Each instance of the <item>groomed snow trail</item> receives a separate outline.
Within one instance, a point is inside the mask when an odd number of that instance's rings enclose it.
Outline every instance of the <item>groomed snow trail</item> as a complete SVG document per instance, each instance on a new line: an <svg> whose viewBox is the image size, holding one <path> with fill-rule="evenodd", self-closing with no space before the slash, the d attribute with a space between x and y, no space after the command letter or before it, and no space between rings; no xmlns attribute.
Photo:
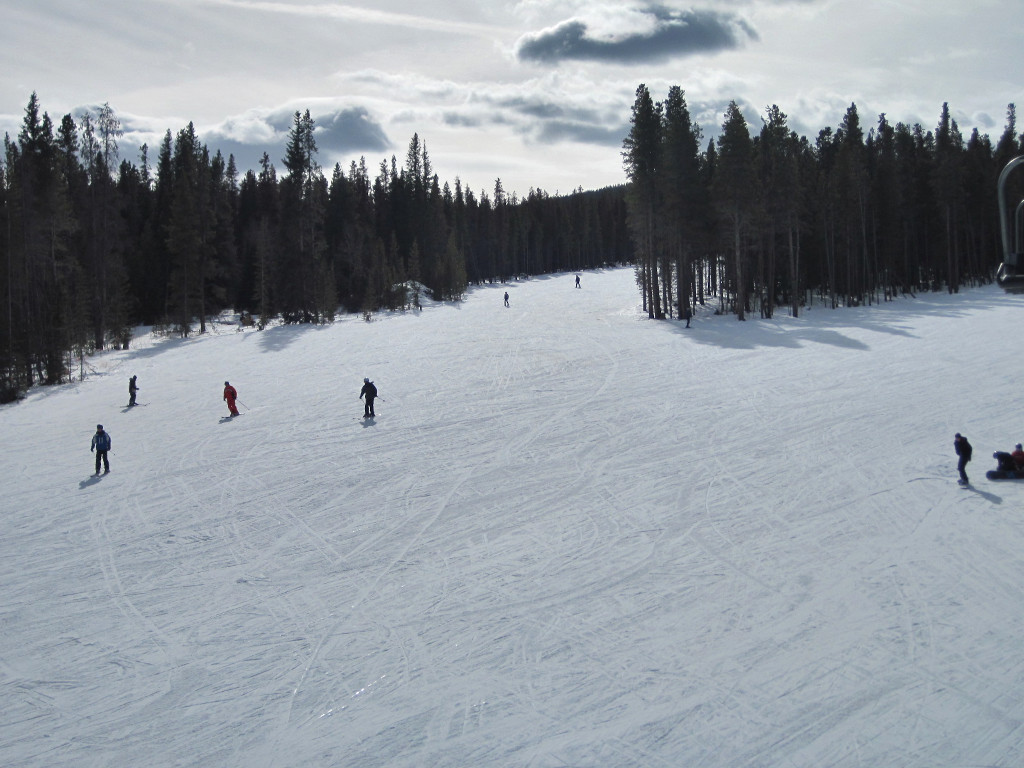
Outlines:
<svg viewBox="0 0 1024 768"><path fill-rule="evenodd" d="M86 382L35 392L23 403L0 408L5 486L0 544L0 763L6 766L100 765L289 767L312 766L1016 766L1024 761L1024 484L986 482L991 453L1024 439L1018 410L1020 348L1005 331L1019 324L1023 301L992 288L906 298L880 306L745 322L701 313L689 329L640 314L632 269L585 273L579 290L571 274L474 289L464 303L316 328L282 327L237 333L229 325L188 341L140 338L134 350L98 354ZM112 474L92 480L88 442L97 422L113 435ZM952 438L960 430L975 446L971 489L956 487ZM358 393L365 375L380 389L376 420L364 423ZM228 422L220 394L225 378L238 388L243 415ZM125 410L130 375L138 374L142 407Z"/></svg>

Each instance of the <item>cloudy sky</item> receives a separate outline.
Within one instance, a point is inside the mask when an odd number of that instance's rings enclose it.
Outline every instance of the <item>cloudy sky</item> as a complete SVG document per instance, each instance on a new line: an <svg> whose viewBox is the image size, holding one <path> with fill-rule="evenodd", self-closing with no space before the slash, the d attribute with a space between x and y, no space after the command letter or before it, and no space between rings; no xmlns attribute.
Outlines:
<svg viewBox="0 0 1024 768"><path fill-rule="evenodd" d="M636 2L620 0L231 0L0 0L0 131L16 136L33 90L53 121L108 102L122 121L121 156L137 162L139 144L149 142L153 157L166 130L175 133L191 121L207 145L235 155L239 168L254 167L265 150L279 170L293 113L309 109L316 122L320 161L328 176L333 165L364 157L372 171L394 154L402 163L412 135L418 133L442 182L459 179L472 190L491 190L499 177L506 191L593 189L624 182L620 153L638 83L646 83L656 100L678 84L706 138L716 134L730 99L740 103L754 132L766 107L776 104L788 115L792 129L812 139L822 127L836 127L852 102L869 127L883 111L889 119L933 128L945 101L966 137L974 127L996 138L1004 128L1007 103L1024 103L1021 44L1024 39L1024 1L1012 0L741 0Z"/></svg>

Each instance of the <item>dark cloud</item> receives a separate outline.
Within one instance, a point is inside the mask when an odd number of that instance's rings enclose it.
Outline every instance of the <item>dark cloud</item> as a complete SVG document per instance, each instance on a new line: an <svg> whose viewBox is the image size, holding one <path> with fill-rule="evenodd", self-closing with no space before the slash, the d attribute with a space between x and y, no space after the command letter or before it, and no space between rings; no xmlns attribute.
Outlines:
<svg viewBox="0 0 1024 768"><path fill-rule="evenodd" d="M442 117L445 125L483 130L489 126L507 126L529 141L546 144L574 142L605 146L619 146L628 126L623 123L621 113L608 114L598 109L556 102L541 96L516 95L494 96L480 94L470 100L470 107L464 110L445 112Z"/></svg>
<svg viewBox="0 0 1024 768"><path fill-rule="evenodd" d="M281 109L267 114L249 114L231 119L215 127L197 130L200 140L209 148L211 155L219 151L224 158L232 156L241 175L248 170L258 171L265 152L276 169L281 172L289 132L294 123L294 110ZM317 114L311 108L319 159L322 166L329 167L344 157L364 153L377 153L388 150L391 144L381 124L372 118L364 107L337 108ZM165 130L156 131L157 119L134 116L119 116L124 130L120 153L123 158L136 161L143 143L147 143L149 162L155 165ZM182 126L170 127L173 142ZM89 107L81 107L76 112L90 111Z"/></svg>
<svg viewBox="0 0 1024 768"><path fill-rule="evenodd" d="M587 25L579 20L569 20L549 30L522 38L517 46L516 55L520 60L550 63L565 60L588 60L627 63L658 61L684 56L739 48L747 39L758 40L757 32L745 21L734 14L708 10L688 10L678 11L660 6L651 6L644 10L652 18L653 28L647 32L624 35L618 38L600 39L591 36Z"/></svg>
<svg viewBox="0 0 1024 768"><path fill-rule="evenodd" d="M440 116L443 124L451 127L468 128L474 129L493 124L497 122L494 118L481 115L473 115L452 111L446 111Z"/></svg>
<svg viewBox="0 0 1024 768"><path fill-rule="evenodd" d="M390 141L379 123L372 119L367 110L363 108L348 108L327 115L315 117L316 123L315 136L318 148L322 152L338 154L349 154L365 152L378 152L386 150L390 145Z"/></svg>
<svg viewBox="0 0 1024 768"><path fill-rule="evenodd" d="M592 108L568 103L553 101L538 95L532 96L510 96L491 100L495 107L522 115L532 119L545 120L569 120L577 122L596 123L602 122L604 117L601 112Z"/></svg>
<svg viewBox="0 0 1024 768"><path fill-rule="evenodd" d="M997 127L997 122L988 114L984 112L980 112L974 116L974 120L979 128L979 132L991 129ZM966 124L970 121L969 118L963 122Z"/></svg>
<svg viewBox="0 0 1024 768"><path fill-rule="evenodd" d="M260 120L250 121L244 129L236 123L230 128L218 128L205 133L201 138L213 151L220 150L223 156L234 155L237 167L243 172L249 169L258 170L264 151L277 170L281 170L289 133L294 123L294 111L277 111ZM366 109L357 107L340 109L320 114L310 111L315 123L314 130L319 162L329 168L341 157L356 154L381 152L389 147L390 143L381 125L372 118Z"/></svg>
<svg viewBox="0 0 1024 768"><path fill-rule="evenodd" d="M590 123L586 123L558 120L551 120L537 126L531 131L533 140L544 143L572 142L619 148L629 130L628 122L611 127Z"/></svg>
<svg viewBox="0 0 1024 768"><path fill-rule="evenodd" d="M355 107L335 110L327 113L318 113L310 108L311 117L314 121L314 134L319 152L348 153L367 151L380 151L388 148L390 144L381 125L373 120L365 108ZM288 112L280 111L267 116L264 122L278 133L286 136L294 124L295 111Z"/></svg>

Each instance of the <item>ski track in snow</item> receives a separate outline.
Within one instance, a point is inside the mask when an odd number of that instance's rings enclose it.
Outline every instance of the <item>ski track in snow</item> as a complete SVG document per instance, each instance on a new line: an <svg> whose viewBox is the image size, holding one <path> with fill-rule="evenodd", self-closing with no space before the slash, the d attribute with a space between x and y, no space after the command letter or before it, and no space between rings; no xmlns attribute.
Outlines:
<svg viewBox="0 0 1024 768"><path fill-rule="evenodd" d="M991 454L1023 439L1007 410L1019 388L1019 349L1005 341L1023 301L988 287L833 312L814 306L800 316L750 321L699 313L689 329L640 314L632 269L587 273L579 291L571 274L475 288L462 304L360 319L347 316L328 328L280 327L240 332L216 322L207 337L171 341L141 335L133 349L96 355L87 381L31 393L25 402L0 408L6 452L0 632L0 763L7 765L369 766L1011 766L1024 764L1024 618L1024 484L985 482ZM111 475L92 479L88 442L98 420L112 433ZM970 490L956 487L953 432L967 433L975 448ZM380 388L376 420L363 422L358 391L365 375ZM220 393L225 377L239 389L243 415L228 421ZM127 378L135 373L147 407L124 408Z"/></svg>

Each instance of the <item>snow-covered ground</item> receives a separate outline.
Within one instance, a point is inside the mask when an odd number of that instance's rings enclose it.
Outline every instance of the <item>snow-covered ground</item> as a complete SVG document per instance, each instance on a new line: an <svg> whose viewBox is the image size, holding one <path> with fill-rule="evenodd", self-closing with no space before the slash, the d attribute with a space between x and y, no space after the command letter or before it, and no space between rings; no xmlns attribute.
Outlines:
<svg viewBox="0 0 1024 768"><path fill-rule="evenodd" d="M1020 325L1024 300L988 287L953 296L932 293L879 306L746 321L701 314L690 329L642 317L631 269L584 274L580 290L570 274L472 290L464 304L318 327L218 332L185 341L140 337L132 350L96 355L84 383L34 391L25 402L0 408L3 484L0 548L0 764L7 766L212 766L276 768L316 766L1024 766L1024 483L986 481L992 453L1023 439ZM97 422L113 437L112 474L94 480L89 443ZM957 487L952 439L959 430L974 442L971 489ZM365 375L380 389L375 423L364 423L358 393ZM221 392L225 378L238 388L243 415L228 422ZM138 374L141 407L125 409L130 375Z"/></svg>

